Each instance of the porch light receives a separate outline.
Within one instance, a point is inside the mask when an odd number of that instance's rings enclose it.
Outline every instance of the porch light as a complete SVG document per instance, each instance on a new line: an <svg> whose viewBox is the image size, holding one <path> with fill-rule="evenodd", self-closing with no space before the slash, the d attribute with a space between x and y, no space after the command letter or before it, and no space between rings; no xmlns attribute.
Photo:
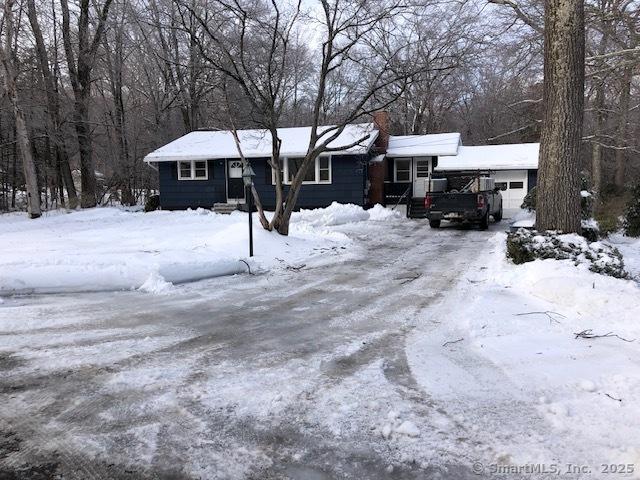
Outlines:
<svg viewBox="0 0 640 480"><path fill-rule="evenodd" d="M251 188L253 184L253 177L256 175L250 164L247 162L243 167L242 173L242 177L245 187L245 198L247 198L248 206L249 230L249 256L252 257L253 255L253 236L252 221L253 199L252 189Z"/></svg>
<svg viewBox="0 0 640 480"><path fill-rule="evenodd" d="M243 168L242 172L242 176L245 187L249 187L252 185L253 181L253 177L256 175L254 171L249 163L246 163Z"/></svg>

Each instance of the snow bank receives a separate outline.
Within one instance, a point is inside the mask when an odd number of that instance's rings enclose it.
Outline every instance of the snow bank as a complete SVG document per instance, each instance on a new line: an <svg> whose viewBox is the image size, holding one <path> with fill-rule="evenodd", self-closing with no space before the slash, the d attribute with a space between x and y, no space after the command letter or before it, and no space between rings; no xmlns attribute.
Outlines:
<svg viewBox="0 0 640 480"><path fill-rule="evenodd" d="M39 292L45 293L134 289L156 294L171 292L171 284L187 282L212 277L246 272L248 268L248 227L246 213L236 212L230 215L219 215L203 209L176 212L162 211L143 213L114 208L96 208L67 214L56 212L37 220L29 220L23 215L0 215L0 294L9 294ZM293 223L289 238L263 230L258 222L254 222L254 245L255 255L249 264L256 269L268 269L285 261L296 262L317 254L320 247L348 244L349 240L344 234L313 226L324 226L346 221L345 212L351 212L351 218L357 218L357 207L334 205L328 209L313 211L314 221ZM358 218L369 217L363 209Z"/></svg>
<svg viewBox="0 0 640 480"><path fill-rule="evenodd" d="M511 225L512 229L525 228L533 228L535 224L536 218L536 214L534 210L520 209L516 215L512 216L511 221Z"/></svg>
<svg viewBox="0 0 640 480"><path fill-rule="evenodd" d="M292 222L303 222L313 226L332 226L369 220L369 213L359 206L352 204L340 204L334 201L329 207L309 210L302 209L292 215Z"/></svg>
<svg viewBox="0 0 640 480"><path fill-rule="evenodd" d="M370 220L375 221L387 221L393 218L401 218L400 213L377 204L369 210L365 210L361 207L353 204L340 204L334 201L329 207L309 210L302 209L292 215L292 223L305 223L316 227L327 226L334 226Z"/></svg>
<svg viewBox="0 0 640 480"><path fill-rule="evenodd" d="M289 237L265 230L254 220L254 258L248 259L248 225L246 212L235 212L230 215L219 215L202 208L184 211L159 211L144 213L118 208L98 208L68 213L61 211L48 212L39 220L29 220L22 214L0 215L0 294L46 293L135 289L152 294L169 294L174 290L171 285L213 277L247 272L249 267L253 270L266 270L284 263L297 263L327 251L338 252L337 246L349 244L350 240L344 233L333 230L329 227L355 222L384 221L399 217L397 213L378 206L368 212L358 206L333 203L330 207L293 213Z"/></svg>
<svg viewBox="0 0 640 480"><path fill-rule="evenodd" d="M500 463L502 457L515 464L561 461L593 466L595 473L601 463L637 463L640 458L640 431L627 419L640 417L640 287L636 282L592 273L585 264L576 265L570 260L539 260L515 266L505 259L505 234L495 234L483 255L440 305L426 319L437 318L440 326L426 334L419 331L408 341L407 355L411 370L418 382L437 401L449 402L452 409L461 401L461 409L471 401L478 405L486 405L491 416L499 415L505 429L490 439L496 456L488 460ZM482 437L485 419L480 415L470 421L470 427ZM595 339L580 338L577 334L588 330L597 335L610 335ZM537 428L539 415L548 423ZM496 410L496 405L504 406L505 410Z"/></svg>

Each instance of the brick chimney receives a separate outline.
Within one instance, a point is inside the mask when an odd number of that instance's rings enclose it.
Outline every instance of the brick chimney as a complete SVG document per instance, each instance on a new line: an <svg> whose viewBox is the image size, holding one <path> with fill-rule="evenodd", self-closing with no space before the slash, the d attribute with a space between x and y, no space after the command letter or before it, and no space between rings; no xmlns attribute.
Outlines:
<svg viewBox="0 0 640 480"><path fill-rule="evenodd" d="M387 168L387 161L385 157L383 161L370 162L368 169L369 190L368 191L368 202L370 206L378 203L385 205L384 181ZM380 110L373 113L373 122L375 127L379 132L375 142L375 154L379 155L386 154L389 142L389 115L387 111Z"/></svg>
<svg viewBox="0 0 640 480"><path fill-rule="evenodd" d="M379 133L375 143L376 149L378 154L386 153L388 147L389 139L389 113L385 110L380 110L373 113L373 122L376 129L378 129Z"/></svg>

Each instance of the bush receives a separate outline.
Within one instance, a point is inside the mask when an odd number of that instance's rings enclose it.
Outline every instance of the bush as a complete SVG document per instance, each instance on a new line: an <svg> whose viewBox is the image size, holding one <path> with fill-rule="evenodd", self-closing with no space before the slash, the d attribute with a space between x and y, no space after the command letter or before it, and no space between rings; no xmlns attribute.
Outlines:
<svg viewBox="0 0 640 480"><path fill-rule="evenodd" d="M599 215L597 219L601 236L606 237L611 233L618 231L620 229L620 225L619 218L614 215Z"/></svg>
<svg viewBox="0 0 640 480"><path fill-rule="evenodd" d="M542 233L530 230L520 229L517 231L509 234L507 238L507 257L516 264L520 264L540 259L571 260L575 265L587 264L590 271L618 278L630 278L625 270L622 256L616 248L599 242L590 242L578 235L562 235L555 232L546 232Z"/></svg>
<svg viewBox="0 0 640 480"><path fill-rule="evenodd" d="M626 206L624 214L625 219L624 222L625 235L633 237L640 237L640 182L633 187L631 194L631 197Z"/></svg>
<svg viewBox="0 0 640 480"><path fill-rule="evenodd" d="M529 211L532 211L536 209L536 197L537 187L533 187L526 195L523 200L523 202L521 206L522 209L525 209Z"/></svg>
<svg viewBox="0 0 640 480"><path fill-rule="evenodd" d="M159 195L157 194L153 194L146 198L144 209L145 212L149 212L157 210L160 208L160 204Z"/></svg>

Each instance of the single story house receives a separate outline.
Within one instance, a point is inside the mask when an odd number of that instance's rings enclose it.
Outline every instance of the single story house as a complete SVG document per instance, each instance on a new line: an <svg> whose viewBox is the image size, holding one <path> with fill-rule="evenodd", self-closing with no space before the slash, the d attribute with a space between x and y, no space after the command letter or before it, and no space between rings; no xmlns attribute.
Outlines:
<svg viewBox="0 0 640 480"><path fill-rule="evenodd" d="M159 170L160 204L162 209L180 209L200 207L209 208L222 203L241 204L245 202L245 192L242 179L242 165L234 137L230 131L194 131L148 154L143 160ZM329 206L333 201L363 205L367 205L367 165L373 153L373 147L379 132L372 123L348 125L336 140L328 144L332 151L321 155L309 170L302 186L297 205L306 208ZM238 135L243 155L249 160L255 173L254 184L265 208L273 208L275 204L275 177L268 162L271 155L271 134L264 130L239 130ZM308 146L311 132L311 127L278 128L278 135L281 140L280 152L283 168L283 181L285 189L295 175Z"/></svg>
<svg viewBox="0 0 640 480"><path fill-rule="evenodd" d="M388 134L388 119L385 112L377 112L372 123L348 125L337 139L330 144L331 151L321 155L309 171L301 188L297 206L303 208L323 207L335 202L368 206L378 203L393 205L404 200L424 198L431 175L454 171L490 171L504 192L506 212L518 209L525 193L536 184L538 144L475 146L462 146L460 133L395 136ZM232 133L228 131L194 131L148 154L143 160L159 171L160 203L162 209L211 208L219 204L241 204L245 202L240 156ZM266 130L239 130L238 134L242 152L250 162L256 174L254 184L266 210L275 206L275 178L268 161L271 154L271 136ZM281 142L280 151L285 189L294 176L309 144L310 126L278 129Z"/></svg>

